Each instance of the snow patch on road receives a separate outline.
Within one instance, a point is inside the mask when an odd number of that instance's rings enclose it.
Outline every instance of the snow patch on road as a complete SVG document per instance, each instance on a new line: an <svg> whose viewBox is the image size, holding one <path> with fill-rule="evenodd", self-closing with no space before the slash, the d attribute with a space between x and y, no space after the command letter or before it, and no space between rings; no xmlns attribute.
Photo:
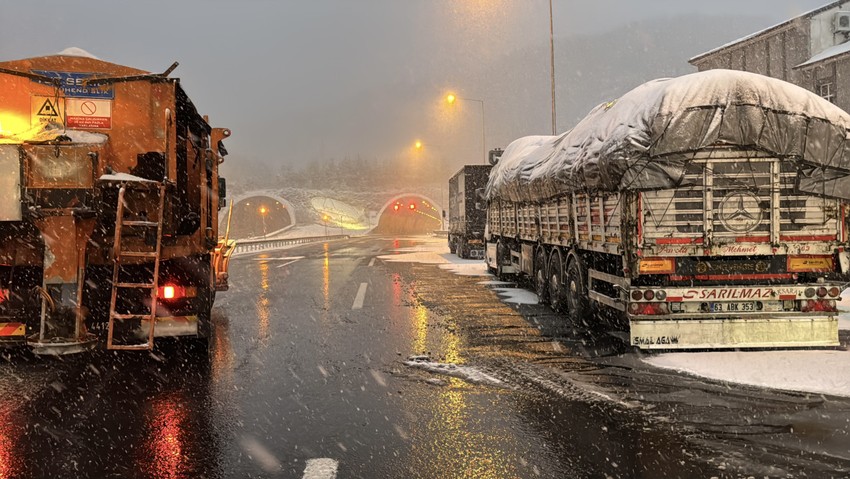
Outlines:
<svg viewBox="0 0 850 479"><path fill-rule="evenodd" d="M850 368L850 351L813 351L809 350L797 351L780 350L778 351L723 351L663 354L643 360L649 364L657 367L674 370L721 381L777 389L850 397L850 377L846 373Z"/></svg>
<svg viewBox="0 0 850 479"><path fill-rule="evenodd" d="M488 276L485 263L481 260L470 260L462 259L448 252L448 248L444 239L436 238L418 239L423 243L414 247L396 248L391 255L384 255L377 257L383 261L398 262L403 262L425 264L437 264L441 268L458 275L471 276Z"/></svg>
<svg viewBox="0 0 850 479"><path fill-rule="evenodd" d="M842 293L837 305L839 312L839 330L850 330L850 288L842 292Z"/></svg>
<svg viewBox="0 0 850 479"><path fill-rule="evenodd" d="M499 387L505 387L506 385L503 381L484 372L472 366L447 363L432 362L417 356L403 362L410 367L421 369L432 373L445 375L461 379L471 383L487 385Z"/></svg>
<svg viewBox="0 0 850 479"><path fill-rule="evenodd" d="M518 304L539 304L539 297L533 292L517 288L493 288L504 302Z"/></svg>

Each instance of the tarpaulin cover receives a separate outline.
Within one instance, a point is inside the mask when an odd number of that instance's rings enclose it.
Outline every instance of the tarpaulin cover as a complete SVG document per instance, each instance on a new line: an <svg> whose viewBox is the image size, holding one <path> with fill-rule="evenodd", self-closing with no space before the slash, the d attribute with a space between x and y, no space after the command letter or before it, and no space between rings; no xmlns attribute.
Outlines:
<svg viewBox="0 0 850 479"><path fill-rule="evenodd" d="M684 177L685 167L697 151L719 145L736 146L764 151L797 165L799 173L798 189L809 193L850 199L850 142L848 138L850 115L814 93L781 80L746 72L723 70L710 70L676 78L656 80L643 84L614 101L597 106L572 129L559 136L535 136L520 138L506 148L498 164L492 170L486 192L487 199L499 197L519 202L539 201L577 191L648 190L677 187Z"/></svg>

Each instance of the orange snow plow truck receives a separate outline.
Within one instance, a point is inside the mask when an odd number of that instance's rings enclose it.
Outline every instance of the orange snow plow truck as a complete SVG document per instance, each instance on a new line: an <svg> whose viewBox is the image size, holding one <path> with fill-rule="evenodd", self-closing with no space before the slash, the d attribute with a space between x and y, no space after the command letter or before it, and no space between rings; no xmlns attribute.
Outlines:
<svg viewBox="0 0 850 479"><path fill-rule="evenodd" d="M219 177L219 166L226 152L221 141L230 135L229 129L211 127L183 90L178 79L167 77L177 63L160 75L107 62L76 52L0 63L0 345L28 345L38 354L71 354L102 345L109 349L152 350L155 337L184 336L207 341L211 332L210 313L216 290L226 289L229 242L218 240L218 215L225 193L224 180Z"/></svg>

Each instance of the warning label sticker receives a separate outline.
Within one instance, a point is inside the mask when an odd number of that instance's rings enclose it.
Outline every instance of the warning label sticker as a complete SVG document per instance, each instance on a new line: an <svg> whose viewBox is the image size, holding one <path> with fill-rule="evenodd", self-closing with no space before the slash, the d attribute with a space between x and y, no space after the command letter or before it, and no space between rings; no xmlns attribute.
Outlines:
<svg viewBox="0 0 850 479"><path fill-rule="evenodd" d="M61 97L49 97L33 96L31 99L31 125L36 126L42 124L53 123L64 124L65 99Z"/></svg>
<svg viewBox="0 0 850 479"><path fill-rule="evenodd" d="M71 128L94 129L111 129L111 114L112 100L78 98L66 98L66 127Z"/></svg>

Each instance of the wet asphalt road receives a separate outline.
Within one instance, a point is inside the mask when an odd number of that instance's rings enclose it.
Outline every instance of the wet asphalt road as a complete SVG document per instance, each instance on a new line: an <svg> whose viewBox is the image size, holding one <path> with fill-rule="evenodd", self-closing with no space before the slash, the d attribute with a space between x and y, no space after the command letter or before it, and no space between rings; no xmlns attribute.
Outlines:
<svg viewBox="0 0 850 479"><path fill-rule="evenodd" d="M148 478L331 477L327 470L316 472L315 460L324 459L340 478L685 477L850 477L850 402L833 398L735 388L648 368L616 338L574 329L542 305L507 306L476 277L454 275L432 265L387 262L375 257L417 244L415 239L366 238L352 241L313 245L236 259L231 265L231 290L218 296L214 312L215 336L209 353L184 343L162 341L154 354L100 353L57 361L12 354L0 367L0 479L23 477L109 477ZM483 384L404 364L412 356L437 363L466 365L488 378Z"/></svg>

